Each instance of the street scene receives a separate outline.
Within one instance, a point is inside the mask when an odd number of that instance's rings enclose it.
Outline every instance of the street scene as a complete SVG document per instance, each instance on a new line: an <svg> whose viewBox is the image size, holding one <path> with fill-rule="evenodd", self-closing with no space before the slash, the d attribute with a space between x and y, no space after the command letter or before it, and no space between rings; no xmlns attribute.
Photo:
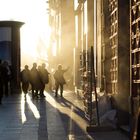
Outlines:
<svg viewBox="0 0 140 140"><path fill-rule="evenodd" d="M57 99L54 95L54 93L49 93L45 92L46 97L44 99L32 100L31 93L28 93L25 100L24 94L18 95L13 95L3 99L3 103L0 107L0 117L1 115L0 124L0 135L1 140L32 140L30 139L39 140L113 140L111 139L118 140L129 140L128 136L122 132L116 129L109 131L104 130L100 132L88 133L86 131L86 127L89 125L86 119L84 119L84 114L82 106L82 102L75 94L70 91L64 91L64 98L58 97Z"/></svg>
<svg viewBox="0 0 140 140"><path fill-rule="evenodd" d="M94 140L140 140L140 0L11 0L0 0L0 140Z"/></svg>

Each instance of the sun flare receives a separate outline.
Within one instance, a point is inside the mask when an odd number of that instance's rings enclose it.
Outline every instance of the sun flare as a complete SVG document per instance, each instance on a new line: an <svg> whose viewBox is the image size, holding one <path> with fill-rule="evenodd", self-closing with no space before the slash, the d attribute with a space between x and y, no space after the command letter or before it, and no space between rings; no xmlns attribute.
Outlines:
<svg viewBox="0 0 140 140"><path fill-rule="evenodd" d="M21 64L22 66L26 64L27 63L33 63L31 62L36 61L39 59L46 59L47 57L47 49L49 46L50 29L49 26L48 21L47 6L48 6L45 0L0 0L1 3L0 8L0 13L4 13L0 15L0 20L12 20L21 21L25 23L21 28Z"/></svg>

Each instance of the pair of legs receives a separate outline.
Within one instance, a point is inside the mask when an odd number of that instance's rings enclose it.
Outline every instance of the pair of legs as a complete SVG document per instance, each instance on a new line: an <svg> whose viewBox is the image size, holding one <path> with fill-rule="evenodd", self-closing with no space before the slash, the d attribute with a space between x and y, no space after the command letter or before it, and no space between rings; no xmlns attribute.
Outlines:
<svg viewBox="0 0 140 140"><path fill-rule="evenodd" d="M32 89L32 98L37 97L38 97L38 90L33 86L35 85L31 85Z"/></svg>
<svg viewBox="0 0 140 140"><path fill-rule="evenodd" d="M27 94L29 86L29 82L23 82L22 85L22 89L25 94Z"/></svg>
<svg viewBox="0 0 140 140"><path fill-rule="evenodd" d="M5 93L3 93L7 98L8 94L8 80L4 80L3 87L4 88L3 91Z"/></svg>
<svg viewBox="0 0 140 140"><path fill-rule="evenodd" d="M40 88L38 89L32 85L31 84L32 88L32 95L33 99L34 97L38 97L38 92L40 95L40 97L45 97L44 92L45 88L45 84L42 84Z"/></svg>
<svg viewBox="0 0 140 140"><path fill-rule="evenodd" d="M57 82L55 83L56 87L55 95L57 98L59 87L60 89L60 96L63 97L63 84Z"/></svg>
<svg viewBox="0 0 140 140"><path fill-rule="evenodd" d="M45 88L45 84L42 84L40 91L40 97L45 97L44 92Z"/></svg>

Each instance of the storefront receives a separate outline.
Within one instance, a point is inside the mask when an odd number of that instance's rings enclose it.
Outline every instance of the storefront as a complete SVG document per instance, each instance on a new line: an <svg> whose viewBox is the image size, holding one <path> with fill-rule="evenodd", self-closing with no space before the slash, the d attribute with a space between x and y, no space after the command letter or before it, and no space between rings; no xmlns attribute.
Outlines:
<svg viewBox="0 0 140 140"><path fill-rule="evenodd" d="M12 89L12 93L17 93L19 91L20 87L20 82L19 78L20 70L20 27L24 24L23 22L13 21L0 21L0 59L3 61L7 61L11 67L12 75L11 85Z"/></svg>

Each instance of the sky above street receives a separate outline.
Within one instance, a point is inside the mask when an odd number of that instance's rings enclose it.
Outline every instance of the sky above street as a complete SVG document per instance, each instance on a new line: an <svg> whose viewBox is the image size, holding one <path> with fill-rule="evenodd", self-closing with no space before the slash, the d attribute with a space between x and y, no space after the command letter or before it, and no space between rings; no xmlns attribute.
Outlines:
<svg viewBox="0 0 140 140"><path fill-rule="evenodd" d="M21 29L21 51L25 53L29 53L29 54L34 56L34 58L37 54L37 52L36 48L40 41L41 39L42 44L46 47L48 47L48 43L50 31L50 29L48 25L48 16L46 8L47 10L47 5L45 0L0 0L0 20L9 20L25 22Z"/></svg>

